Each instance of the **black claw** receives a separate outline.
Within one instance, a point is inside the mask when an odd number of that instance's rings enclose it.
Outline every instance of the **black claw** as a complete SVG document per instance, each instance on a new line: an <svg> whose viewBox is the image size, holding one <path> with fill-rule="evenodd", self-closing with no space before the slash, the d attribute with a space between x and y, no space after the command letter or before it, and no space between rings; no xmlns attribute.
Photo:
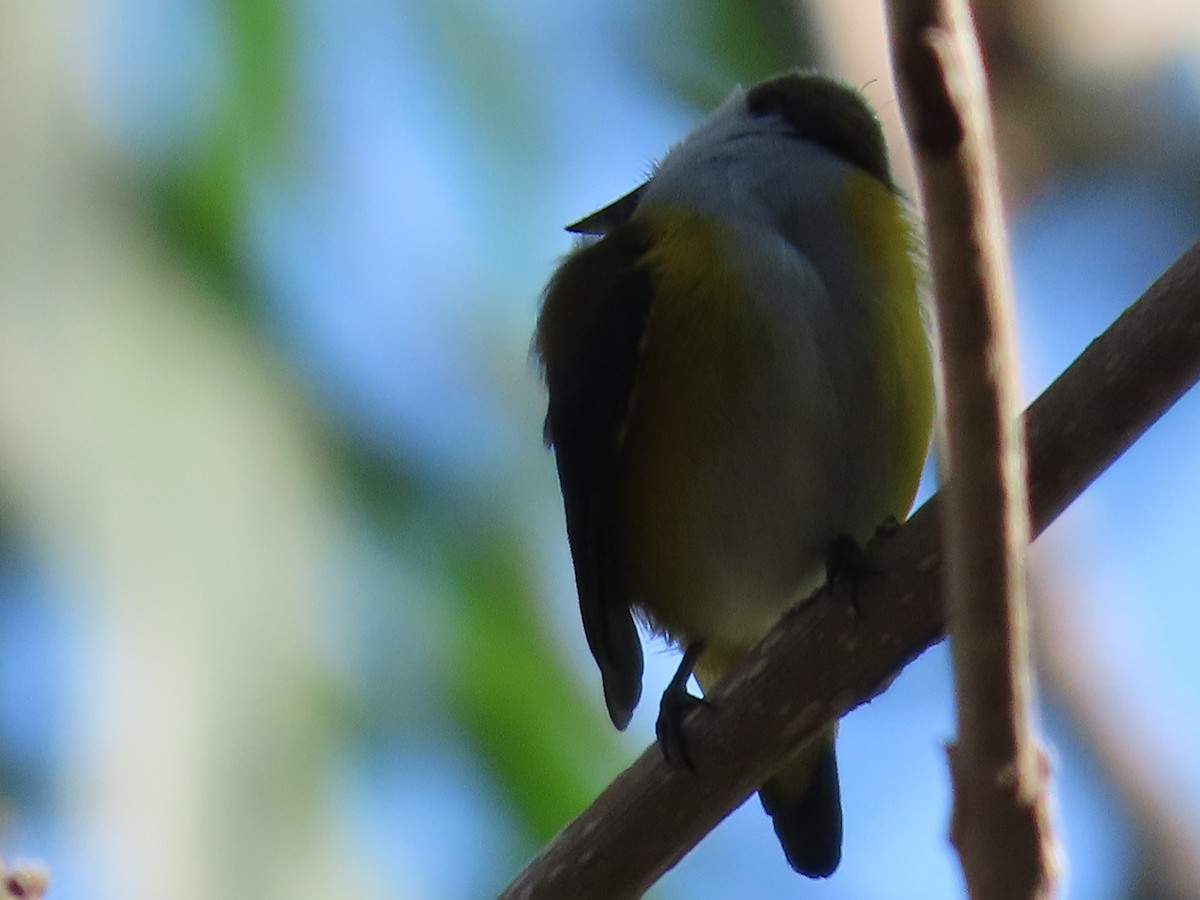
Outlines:
<svg viewBox="0 0 1200 900"><path fill-rule="evenodd" d="M859 585L870 576L883 574L882 570L876 566L870 556L851 535L841 534L831 543L826 563L826 574L831 590L836 590L839 585L845 584L850 587L852 608L856 616L862 616L858 598ZM886 520L877 532L876 537L882 536L888 527Z"/></svg>
<svg viewBox="0 0 1200 900"><path fill-rule="evenodd" d="M706 699L687 693L687 682L693 672L696 663L703 650L703 641L697 641L687 647L678 669L662 695L659 715L656 725L656 736L664 758L669 765L683 764L694 773L696 768L688 750L686 738L683 729L683 721L692 710L699 707L713 707Z"/></svg>

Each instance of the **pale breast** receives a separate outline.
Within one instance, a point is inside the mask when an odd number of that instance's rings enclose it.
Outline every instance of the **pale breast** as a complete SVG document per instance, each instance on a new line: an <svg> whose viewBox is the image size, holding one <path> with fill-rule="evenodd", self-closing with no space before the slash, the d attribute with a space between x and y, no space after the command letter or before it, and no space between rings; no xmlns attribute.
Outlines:
<svg viewBox="0 0 1200 900"><path fill-rule="evenodd" d="M774 231L743 226L723 230L700 224L694 213L657 211L656 232L666 236L651 257L655 294L624 445L621 480L626 569L632 597L658 627L684 640L703 638L744 647L754 644L786 609L821 584L828 545L842 532L864 539L889 512L881 442L871 438L872 421L878 422L870 370L859 363L867 351L865 331L851 310L837 307L811 263ZM712 272L718 254L728 276L699 278L698 271Z"/></svg>

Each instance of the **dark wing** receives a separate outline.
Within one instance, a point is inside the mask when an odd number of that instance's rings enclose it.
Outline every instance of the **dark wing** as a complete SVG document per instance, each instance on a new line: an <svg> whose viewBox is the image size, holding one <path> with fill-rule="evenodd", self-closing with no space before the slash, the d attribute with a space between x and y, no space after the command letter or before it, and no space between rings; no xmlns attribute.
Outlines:
<svg viewBox="0 0 1200 900"><path fill-rule="evenodd" d="M640 697L643 657L618 556L616 511L618 463L622 429L629 412L644 330L652 302L652 279L642 260L649 246L640 227L628 223L602 240L578 249L563 265L549 285L539 319L536 343L549 393L545 436L555 451L585 635L601 671L608 713L616 727L624 730Z"/></svg>

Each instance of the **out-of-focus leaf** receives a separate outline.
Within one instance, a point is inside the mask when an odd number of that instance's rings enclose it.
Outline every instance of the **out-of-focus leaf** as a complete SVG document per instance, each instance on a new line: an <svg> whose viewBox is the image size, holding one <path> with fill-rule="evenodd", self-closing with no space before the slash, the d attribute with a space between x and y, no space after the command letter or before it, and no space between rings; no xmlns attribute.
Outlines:
<svg viewBox="0 0 1200 900"><path fill-rule="evenodd" d="M442 69L463 102L468 126L473 126L484 139L477 146L485 150L511 151L528 148L531 137L541 132L542 124L533 101L534 77L509 36L505 34L487 6L470 0L426 0L421 8L432 37L436 39Z"/></svg>
<svg viewBox="0 0 1200 900"><path fill-rule="evenodd" d="M790 0L664 0L656 5L644 31L643 58L647 60L654 75L697 109L706 110L718 104L735 84L749 85L787 69L816 61L816 51L802 6Z"/></svg>
<svg viewBox="0 0 1200 900"><path fill-rule="evenodd" d="M184 160L184 168L167 172L154 190L161 225L168 238L219 291L213 294L245 313L252 297L246 288L240 239L245 218L248 192L255 178L284 162L290 107L290 26L288 8L279 0L223 0L218 6L223 18L227 68L206 142Z"/></svg>
<svg viewBox="0 0 1200 900"><path fill-rule="evenodd" d="M423 0L418 6L429 46L436 47L437 77L462 136L460 146L469 165L462 170L466 189L472 193L476 215L500 245L537 221L538 202L544 191L544 166L549 144L545 119L539 114L542 96L536 71L530 67L522 32L509 28L502 7L470 0ZM505 223L501 229L486 224L495 222Z"/></svg>
<svg viewBox="0 0 1200 900"><path fill-rule="evenodd" d="M582 697L569 671L553 650L535 606L528 573L532 564L517 540L501 529L460 536L456 550L447 565L463 602L455 619L455 651L446 675L459 715L511 797L532 838L540 841L550 837L585 806L628 757L599 711L599 705Z"/></svg>

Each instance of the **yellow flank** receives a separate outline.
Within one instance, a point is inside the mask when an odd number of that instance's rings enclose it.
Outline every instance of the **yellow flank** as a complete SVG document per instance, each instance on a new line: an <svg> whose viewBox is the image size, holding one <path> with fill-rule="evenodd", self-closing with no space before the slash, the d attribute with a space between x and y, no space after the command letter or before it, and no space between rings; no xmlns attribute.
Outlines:
<svg viewBox="0 0 1200 900"><path fill-rule="evenodd" d="M718 636L717 641L710 640L695 667L694 672L697 682L706 694L739 662L746 652L744 648L727 646L721 643Z"/></svg>
<svg viewBox="0 0 1200 900"><path fill-rule="evenodd" d="M762 363L770 345L765 323L752 311L736 266L714 263L733 242L716 222L687 209L659 207L637 215L658 238L644 260L653 274L654 300L623 450L622 504L626 526L620 538L634 601L642 605L656 628L686 642L697 637L698 613L721 604L724 585L712 583L704 558L711 548L712 509L717 505L715 477L729 440L729 428L745 379Z"/></svg>
<svg viewBox="0 0 1200 900"><path fill-rule="evenodd" d="M747 649L741 640L730 640L717 624L720 610L738 602L708 556L721 542L712 510L721 508L726 455L731 451L730 427L751 383L762 378L775 345L768 324L747 295L744 275L727 253L736 243L718 222L686 209L657 207L640 211L632 221L657 236L653 246L640 261L652 272L654 298L623 447L619 502L621 507L620 545L632 601L644 610L654 627L684 644L704 638L708 645L695 670L703 687L716 683ZM877 375L889 471L888 511L902 519L911 507L927 450L933 411L931 364L919 293L914 235L902 204L892 191L867 175L847 176L844 213L871 278L870 347Z"/></svg>
<svg viewBox="0 0 1200 900"><path fill-rule="evenodd" d="M918 244L914 228L901 201L893 191L865 173L854 172L847 175L844 210L853 235L877 284L879 306L870 317L871 343L889 440L888 456L891 468L892 508L897 518L902 520L913 503L927 451L933 415L933 390L931 360L919 292Z"/></svg>

